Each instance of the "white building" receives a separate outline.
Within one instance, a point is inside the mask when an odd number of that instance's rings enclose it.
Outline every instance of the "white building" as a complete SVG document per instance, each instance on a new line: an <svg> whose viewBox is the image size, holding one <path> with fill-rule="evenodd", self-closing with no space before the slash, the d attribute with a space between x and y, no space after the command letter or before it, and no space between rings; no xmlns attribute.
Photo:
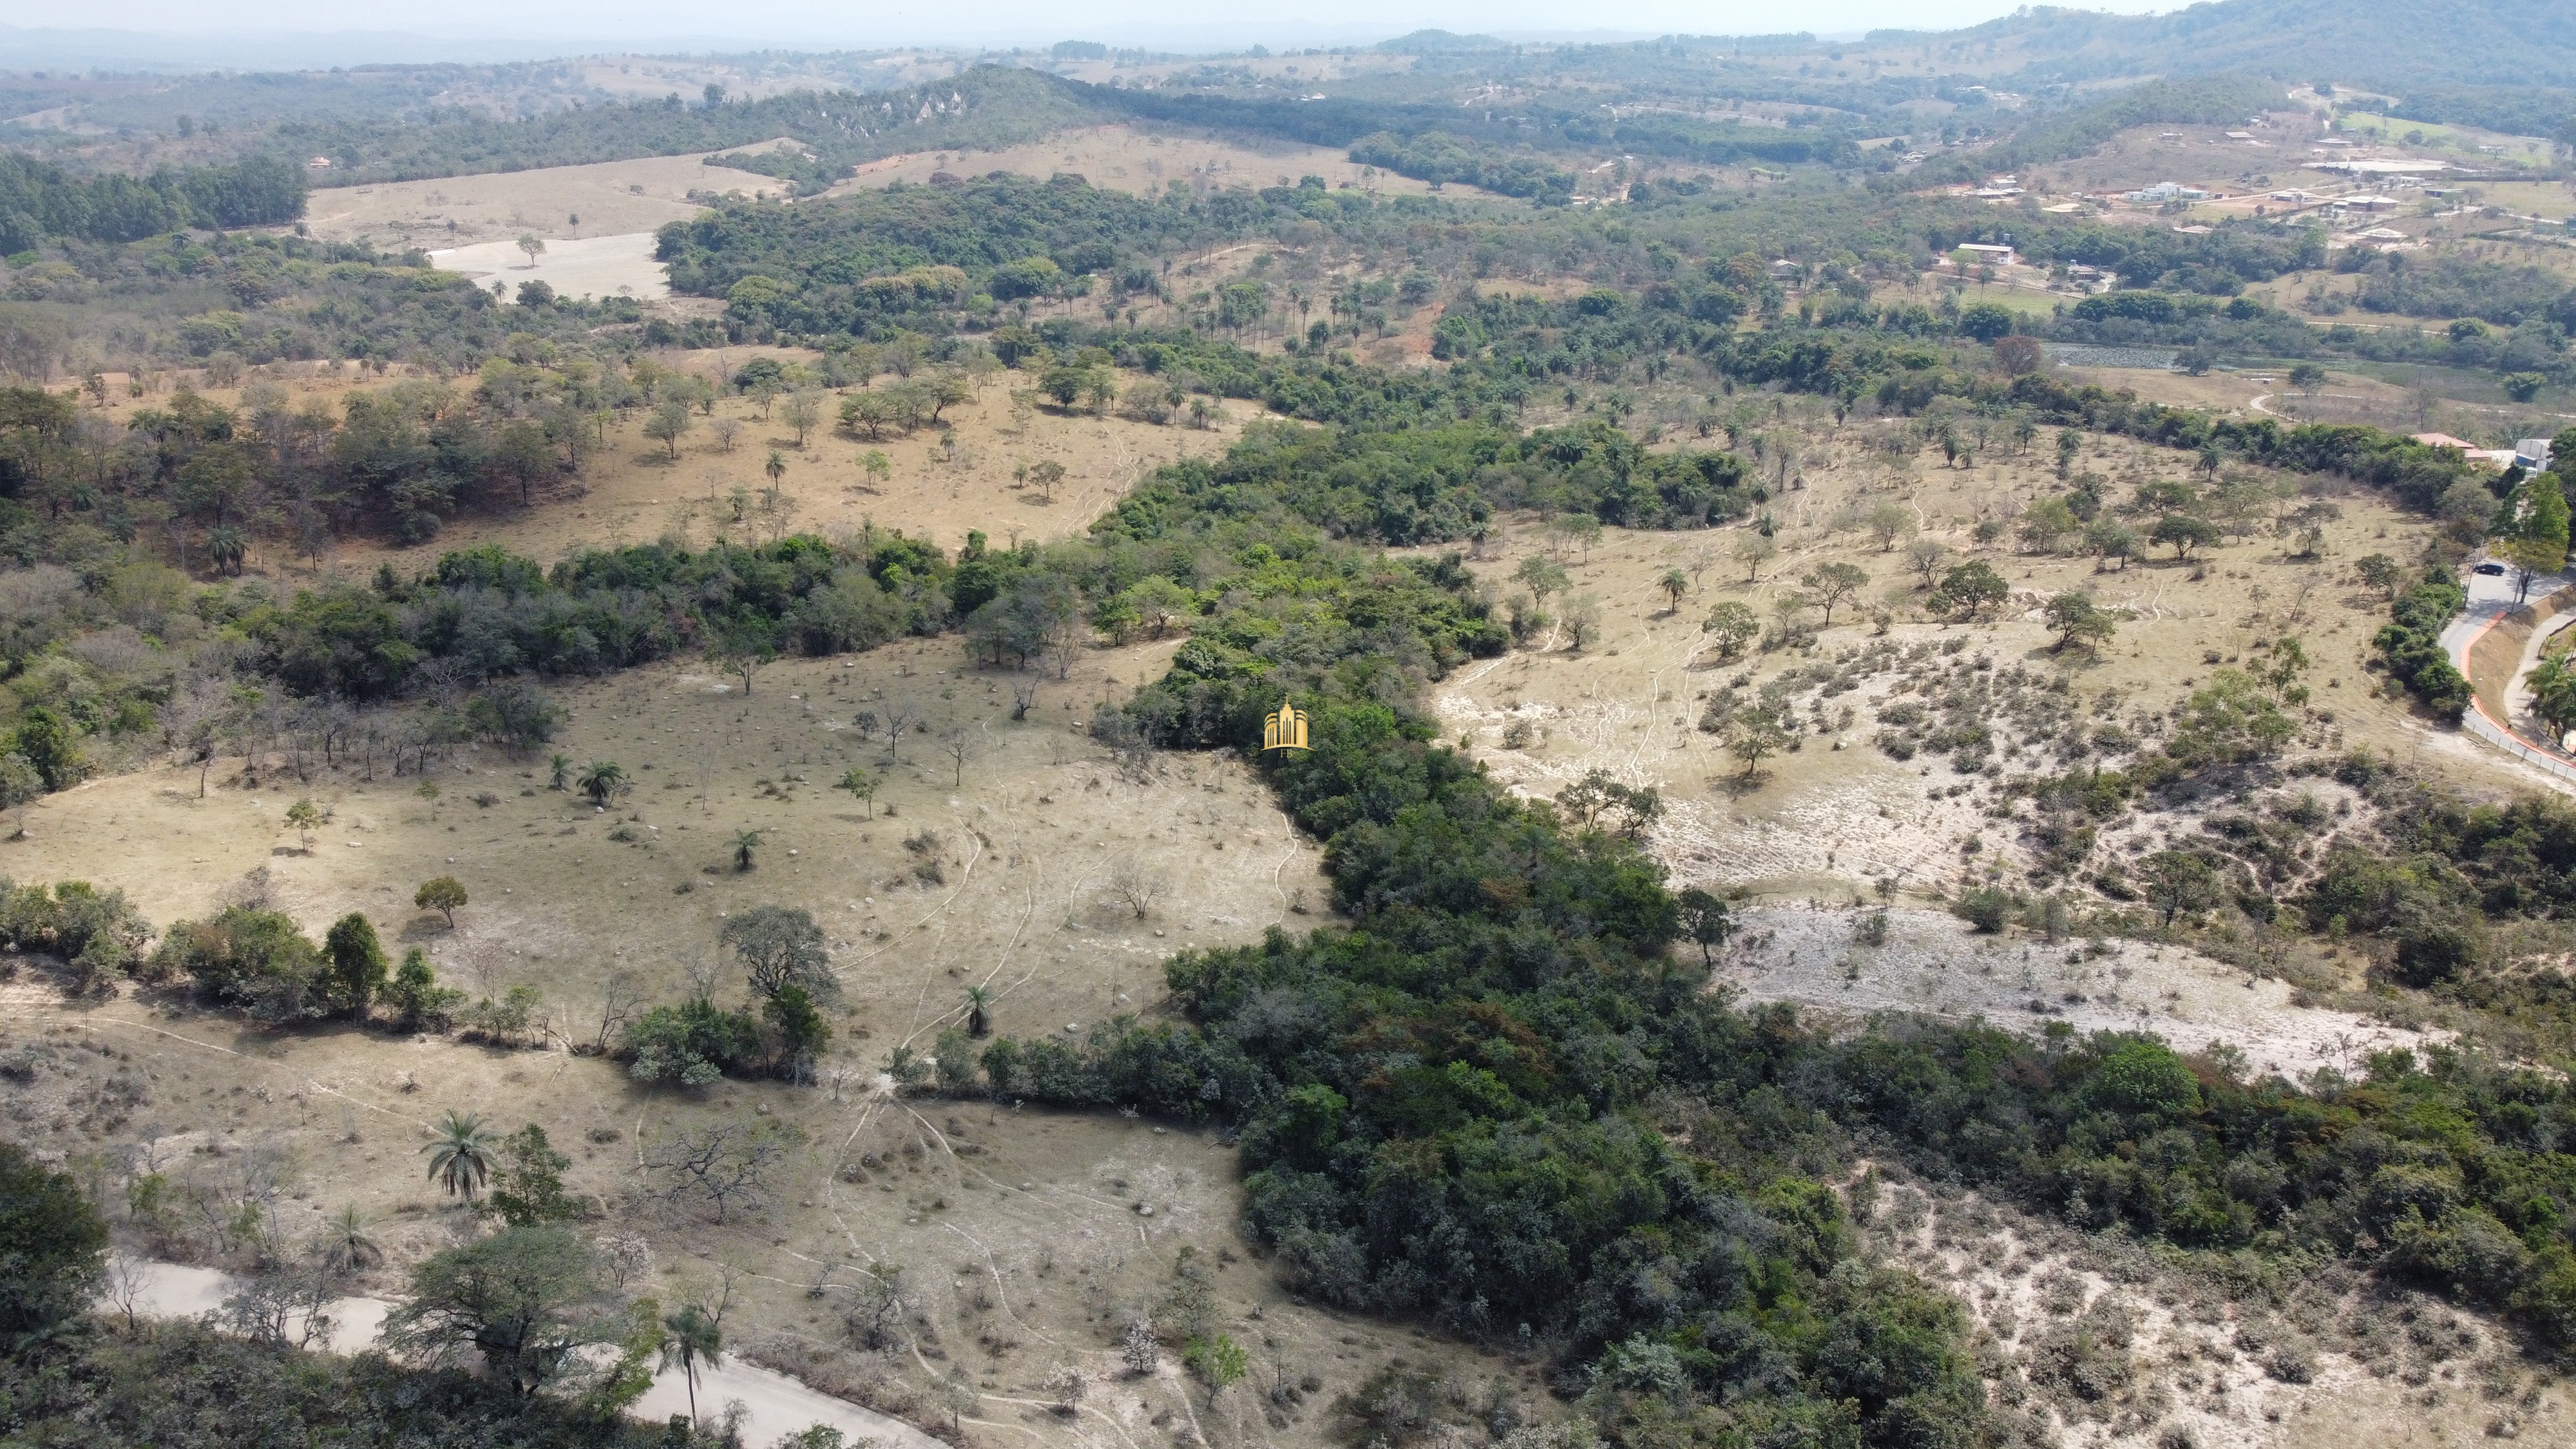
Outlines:
<svg viewBox="0 0 2576 1449"><path fill-rule="evenodd" d="M2194 201L2208 199L2210 195L2208 191L2168 181L2134 191L2124 193L2122 199L2135 203L2148 204L2161 204L2176 200Z"/></svg>

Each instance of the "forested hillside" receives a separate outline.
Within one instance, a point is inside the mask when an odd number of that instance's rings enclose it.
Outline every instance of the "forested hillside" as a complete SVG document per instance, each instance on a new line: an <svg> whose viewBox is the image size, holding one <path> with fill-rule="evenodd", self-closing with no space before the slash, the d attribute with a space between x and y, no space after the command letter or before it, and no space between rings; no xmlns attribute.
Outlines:
<svg viewBox="0 0 2576 1449"><path fill-rule="evenodd" d="M2032 80L2247 70L2338 78L2393 89L2432 85L2566 86L2576 82L2576 28L2564 8L2541 0L2435 0L2423 5L2351 7L2324 0L2217 0L2162 15L2131 17L2044 6L1939 37L1940 45L1979 47L1992 43L2027 58L2023 74ZM1932 40L1929 34L1877 31L1867 43L1889 45Z"/></svg>
<svg viewBox="0 0 2576 1449"><path fill-rule="evenodd" d="M306 188L304 169L276 158L254 158L229 166L158 170L143 178L114 175L80 178L14 153L0 153L0 255L22 255L54 239L126 243L194 227L230 229L287 224L303 215Z"/></svg>

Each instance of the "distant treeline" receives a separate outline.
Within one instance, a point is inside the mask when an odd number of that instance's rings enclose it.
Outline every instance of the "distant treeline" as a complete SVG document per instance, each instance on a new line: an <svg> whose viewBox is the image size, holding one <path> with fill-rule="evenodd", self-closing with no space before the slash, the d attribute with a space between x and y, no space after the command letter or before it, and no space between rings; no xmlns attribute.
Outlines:
<svg viewBox="0 0 2576 1449"><path fill-rule="evenodd" d="M2576 143L2576 91L2549 87L2428 87L2408 91L2403 98L2392 103L2370 98L2355 98L2347 103L2355 110L2413 121L2474 126L2502 134L2549 138L2564 144Z"/></svg>
<svg viewBox="0 0 2576 1449"><path fill-rule="evenodd" d="M589 107L523 120L504 120L462 111L411 124L299 123L278 128L285 143L333 158L332 185L522 170L736 148L787 135L815 151L835 178L862 161L910 151L993 148L1101 119L1082 87L1032 71L985 65L948 81L893 92L801 91L756 100L685 103L679 98ZM734 157L723 163L754 171L782 164L759 157ZM720 171L711 176L709 189L720 189Z"/></svg>
<svg viewBox="0 0 2576 1449"><path fill-rule="evenodd" d="M1534 153L1499 154L1438 130L1404 138L1382 130L1360 139L1350 149L1350 160L1437 184L1464 183L1504 195L1560 203L1570 199L1576 179L1571 173Z"/></svg>
<svg viewBox="0 0 2576 1449"><path fill-rule="evenodd" d="M104 175L85 179L19 154L0 152L0 255L13 255L34 249L50 237L103 242L128 242L192 227L227 228L283 224L303 216L306 191L303 169L272 157L253 157L229 166L158 170L146 176Z"/></svg>
<svg viewBox="0 0 2576 1449"><path fill-rule="evenodd" d="M1704 122L1660 112L1606 117L1587 109L1526 108L1510 116L1462 111L1453 104L1340 97L1309 102L1091 85L1021 68L982 64L945 81L890 92L802 91L757 100L692 103L679 99L594 106L523 120L503 120L463 111L431 115L425 123L298 122L277 128L285 148L331 157L333 185L507 171L704 151L724 152L712 164L789 180L806 193L823 189L864 162L910 151L992 149L1033 139L1071 126L1129 121L1289 139L1338 148L1368 142L1386 168L1423 179L1467 181L1512 195L1539 196L1571 189L1557 184L1559 168L1528 163L1528 150L1596 152L1614 146L1626 153L1705 165L1857 161L1861 157L1848 130ZM785 135L802 149L754 153L734 150Z"/></svg>

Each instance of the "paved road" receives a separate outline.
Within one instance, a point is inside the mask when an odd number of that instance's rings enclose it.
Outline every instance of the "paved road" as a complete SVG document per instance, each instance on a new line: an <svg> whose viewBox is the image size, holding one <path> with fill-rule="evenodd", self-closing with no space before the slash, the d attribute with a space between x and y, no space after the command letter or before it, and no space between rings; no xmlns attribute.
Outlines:
<svg viewBox="0 0 2576 1449"><path fill-rule="evenodd" d="M2471 643L2494 621L2526 601L2545 598L2570 583L2565 575L2534 575L2526 593L2519 591L2513 573L2491 576L2464 572L2467 600L2464 610L2441 632L2440 642L2465 677L2469 673L2467 652Z"/></svg>

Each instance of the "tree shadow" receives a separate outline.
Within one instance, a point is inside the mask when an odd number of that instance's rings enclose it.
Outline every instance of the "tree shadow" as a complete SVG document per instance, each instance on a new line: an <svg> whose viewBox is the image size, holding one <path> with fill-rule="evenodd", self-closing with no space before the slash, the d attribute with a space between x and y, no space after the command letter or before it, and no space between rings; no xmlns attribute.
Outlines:
<svg viewBox="0 0 2576 1449"><path fill-rule="evenodd" d="M395 939L408 943L414 943L451 937L457 933L443 918L433 912L422 912L404 923Z"/></svg>

